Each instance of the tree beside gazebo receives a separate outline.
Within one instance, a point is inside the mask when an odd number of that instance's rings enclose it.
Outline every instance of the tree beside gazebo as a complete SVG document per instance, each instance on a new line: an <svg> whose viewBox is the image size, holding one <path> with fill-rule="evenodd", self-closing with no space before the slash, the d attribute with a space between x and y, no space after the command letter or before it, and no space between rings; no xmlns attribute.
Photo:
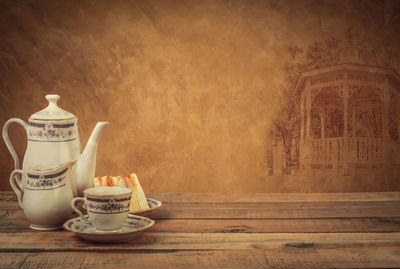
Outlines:
<svg viewBox="0 0 400 269"><path fill-rule="evenodd" d="M299 166L300 125L301 120L300 113L300 92L296 88L296 84L300 74L308 70L333 65L337 63L338 59L338 53L340 46L340 41L332 37L324 42L314 42L304 50L297 46L291 46L288 48L289 58L283 65L282 70L285 75L285 80L280 89L281 95L280 105L281 109L279 110L268 135L268 139L273 141L274 149L267 149L268 156L266 157L269 167L276 167L272 174L279 174L283 171L277 172L277 159L280 159L278 163L283 163L284 173L290 173L290 170L295 169Z"/></svg>

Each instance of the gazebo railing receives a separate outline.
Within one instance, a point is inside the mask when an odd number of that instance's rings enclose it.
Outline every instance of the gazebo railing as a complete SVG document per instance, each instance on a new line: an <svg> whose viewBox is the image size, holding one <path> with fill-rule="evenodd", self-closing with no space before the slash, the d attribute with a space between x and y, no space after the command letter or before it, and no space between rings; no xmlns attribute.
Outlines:
<svg viewBox="0 0 400 269"><path fill-rule="evenodd" d="M367 168L381 163L383 158L382 151L382 139L378 138L362 138L358 137L356 138L348 138L348 155L347 160L348 164L353 164L360 168L366 167ZM312 139L312 167L317 168L334 168L341 165L345 162L344 145L344 138L327 138L325 139Z"/></svg>
<svg viewBox="0 0 400 269"><path fill-rule="evenodd" d="M342 159L343 151L343 138L329 138L325 139L316 139L312 140L312 163L315 165L322 165L326 168L331 168L336 164Z"/></svg>
<svg viewBox="0 0 400 269"><path fill-rule="evenodd" d="M376 164L381 162L383 157L382 152L382 138L349 138L349 157L351 162L358 164Z"/></svg>

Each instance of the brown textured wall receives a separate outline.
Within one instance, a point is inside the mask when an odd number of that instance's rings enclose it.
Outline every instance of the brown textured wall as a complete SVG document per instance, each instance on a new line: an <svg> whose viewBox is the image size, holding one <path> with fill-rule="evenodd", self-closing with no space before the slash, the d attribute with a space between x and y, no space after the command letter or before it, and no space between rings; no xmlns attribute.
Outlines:
<svg viewBox="0 0 400 269"><path fill-rule="evenodd" d="M294 46L305 48L314 42L323 41L333 37L343 39L349 28L356 34L360 34L375 47L384 47L384 52L399 56L400 9L397 1L147 1L94 1L0 1L0 125L13 116L26 120L30 115L46 106L45 94L54 93L61 95L60 106L78 116L80 135L84 145L97 121L110 121L99 146L96 175L136 172L146 191L169 192L173 191L194 192L256 192L359 191L400 189L398 184L383 178L358 176L349 180L344 178L314 179L290 176L268 177L267 146L268 133L278 112L282 85L286 82L282 65L291 58L287 47ZM9 189L8 176L14 166L4 143L0 143L0 189ZM26 137L20 127L12 127L10 133L21 157L24 151ZM392 57L392 62L383 64L387 67L399 67L399 58Z"/></svg>

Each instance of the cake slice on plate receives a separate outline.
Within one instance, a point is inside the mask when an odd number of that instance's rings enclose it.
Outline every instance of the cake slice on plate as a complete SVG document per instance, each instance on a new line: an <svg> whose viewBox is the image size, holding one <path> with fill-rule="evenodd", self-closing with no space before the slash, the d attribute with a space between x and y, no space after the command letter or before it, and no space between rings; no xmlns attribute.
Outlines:
<svg viewBox="0 0 400 269"><path fill-rule="evenodd" d="M105 187L116 186L120 186L118 183L117 177L108 176L105 176L101 177L96 177L94 180L94 187Z"/></svg>
<svg viewBox="0 0 400 269"><path fill-rule="evenodd" d="M128 187L132 189L132 195L130 207L130 211L133 212L146 209L149 209L149 206L143 190L136 175L136 174L133 173L128 176L119 176L119 186L123 186Z"/></svg>
<svg viewBox="0 0 400 269"><path fill-rule="evenodd" d="M136 174L133 173L127 176L119 176L115 177L109 176L98 177L94 178L94 187L98 187L115 186L130 188L132 189L132 194L130 206L130 211L135 212L141 210L149 209L149 206L146 197L137 177Z"/></svg>

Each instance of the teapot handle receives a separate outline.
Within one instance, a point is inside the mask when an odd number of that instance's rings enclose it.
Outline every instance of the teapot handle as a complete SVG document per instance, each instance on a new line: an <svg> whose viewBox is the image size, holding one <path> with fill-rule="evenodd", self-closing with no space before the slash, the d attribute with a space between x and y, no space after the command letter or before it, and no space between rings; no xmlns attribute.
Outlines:
<svg viewBox="0 0 400 269"><path fill-rule="evenodd" d="M15 168L15 169L19 169L20 168L19 159L17 154L9 138L8 134L8 130L9 126L13 123L17 123L23 126L26 131L28 131L28 127L29 125L24 121L20 119L16 118L10 118L5 124L3 128L2 133L3 139L14 160Z"/></svg>
<svg viewBox="0 0 400 269"><path fill-rule="evenodd" d="M22 170L18 169L14 169L10 176L10 183L12 188L16 194L20 206L23 210L23 204L22 200L23 196L22 181L20 177L17 177L17 173L21 174L26 176L26 173Z"/></svg>

